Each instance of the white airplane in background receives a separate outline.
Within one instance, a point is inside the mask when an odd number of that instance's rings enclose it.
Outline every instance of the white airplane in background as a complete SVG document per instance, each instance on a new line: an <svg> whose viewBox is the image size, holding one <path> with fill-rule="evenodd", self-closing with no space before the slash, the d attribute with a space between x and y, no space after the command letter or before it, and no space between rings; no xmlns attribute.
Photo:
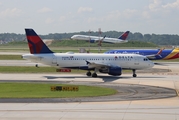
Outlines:
<svg viewBox="0 0 179 120"><path fill-rule="evenodd" d="M150 68L154 66L154 63L144 56L136 54L107 54L87 53L55 53L50 50L44 43L41 39L35 32L33 29L25 29L26 35L27 38L30 51L31 54L26 54L22 55L23 58L29 60L51 66L56 67L58 70L63 71L69 71L72 69L78 69L85 70L89 71L85 74L88 76L97 77L97 76L96 72L106 73L110 75L119 76L122 74L122 69L129 69L133 71L133 77L137 76L135 72L136 70ZM91 74L91 70L95 71Z"/></svg>
<svg viewBox="0 0 179 120"><path fill-rule="evenodd" d="M121 36L120 36L117 38L110 38L105 36L103 37L95 36L81 35L74 35L70 38L72 39L77 40L82 40L89 41L90 39L90 43L93 43L101 41L101 42L112 43L123 43L128 42L126 39L129 33L129 31L124 32Z"/></svg>

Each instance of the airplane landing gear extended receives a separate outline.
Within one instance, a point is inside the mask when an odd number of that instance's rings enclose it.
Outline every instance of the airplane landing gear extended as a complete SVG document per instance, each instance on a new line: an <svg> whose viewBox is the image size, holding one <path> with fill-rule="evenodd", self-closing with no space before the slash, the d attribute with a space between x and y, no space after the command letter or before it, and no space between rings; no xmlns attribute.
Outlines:
<svg viewBox="0 0 179 120"><path fill-rule="evenodd" d="M131 70L133 71L133 77L137 77L136 70L135 69Z"/></svg>
<svg viewBox="0 0 179 120"><path fill-rule="evenodd" d="M90 71L89 71L85 74L88 76L97 77L97 74L94 72L92 75Z"/></svg>
<svg viewBox="0 0 179 120"><path fill-rule="evenodd" d="M97 77L98 76L96 72L92 73L89 71L85 74L88 76ZM133 74L133 77L137 77L136 70L134 69L132 70Z"/></svg>
<svg viewBox="0 0 179 120"><path fill-rule="evenodd" d="M97 75L98 74L94 73L93 72L92 77L97 77Z"/></svg>
<svg viewBox="0 0 179 120"><path fill-rule="evenodd" d="M86 74L87 76L91 76L91 72L89 70Z"/></svg>

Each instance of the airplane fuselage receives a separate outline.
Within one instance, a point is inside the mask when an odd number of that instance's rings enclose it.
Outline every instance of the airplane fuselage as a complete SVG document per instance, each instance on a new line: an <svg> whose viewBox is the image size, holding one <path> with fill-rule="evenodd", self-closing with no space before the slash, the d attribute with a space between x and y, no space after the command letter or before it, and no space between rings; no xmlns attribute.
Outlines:
<svg viewBox="0 0 179 120"><path fill-rule="evenodd" d="M154 63L151 61L145 56L134 54L125 54L127 55L121 54L117 54L119 55L113 54L109 54L81 53L55 53L48 48L44 43L41 38L37 35L35 31L32 29L27 28L26 30L25 28L26 35L28 42L29 49L31 54L26 54L22 55L23 59L31 60L31 61L48 65L52 66L57 68L58 71L72 71L68 69L80 69L89 71L85 74L88 76L97 77L97 73L96 72L106 73L110 75L116 76L120 76L122 73L122 69L131 69L133 73L133 77L137 77L136 70L150 68L154 66ZM125 40L129 32L130 31L128 31L118 38ZM91 73L91 70L95 72ZM36 67L38 66L36 63Z"/></svg>
<svg viewBox="0 0 179 120"><path fill-rule="evenodd" d="M51 53L49 54L27 54L23 55L23 58L26 59L30 60L34 62L38 62L44 64L56 67L57 68L65 68L78 69L82 69L86 70L95 68L94 67L93 65L87 65L87 61L91 63L97 63L102 64L108 66L118 66L122 68L123 69L137 69L135 70L149 68L154 66L154 64L144 56L132 54L121 54L116 55L112 54L85 54L87 53L82 54L74 53L75 54L59 53Z"/></svg>
<svg viewBox="0 0 179 120"><path fill-rule="evenodd" d="M110 43L124 43L129 41L125 40L121 40L116 38L113 38L105 37L104 40L103 37L92 36L82 35L75 35L70 38L72 39L78 40L82 40L89 41L89 39L91 43L94 43L99 41L99 40L103 39L103 41L103 42Z"/></svg>

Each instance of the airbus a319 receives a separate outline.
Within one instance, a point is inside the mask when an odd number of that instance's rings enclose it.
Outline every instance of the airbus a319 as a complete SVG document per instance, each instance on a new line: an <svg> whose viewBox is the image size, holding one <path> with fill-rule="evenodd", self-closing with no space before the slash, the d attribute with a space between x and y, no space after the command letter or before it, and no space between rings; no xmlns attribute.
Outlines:
<svg viewBox="0 0 179 120"><path fill-rule="evenodd" d="M135 54L108 54L88 53L55 53L48 48L44 43L42 40L36 33L33 29L25 29L27 39L30 52L30 54L26 54L22 55L23 58L35 62L55 67L57 69L65 69L63 70L76 69L87 70L86 76L87 75L88 76L97 77L97 72L104 73L115 76L119 76L122 74L122 70L124 69L128 69L133 71L133 77L136 77L136 70L138 70L150 68L154 66L154 63L147 58L146 56ZM92 74L91 71L95 71Z"/></svg>

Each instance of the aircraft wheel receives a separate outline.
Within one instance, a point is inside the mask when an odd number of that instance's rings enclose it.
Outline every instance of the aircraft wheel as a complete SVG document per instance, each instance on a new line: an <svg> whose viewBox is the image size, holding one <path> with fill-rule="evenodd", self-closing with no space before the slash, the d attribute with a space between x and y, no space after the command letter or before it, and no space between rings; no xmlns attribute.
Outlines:
<svg viewBox="0 0 179 120"><path fill-rule="evenodd" d="M133 77L137 77L137 74L133 74Z"/></svg>
<svg viewBox="0 0 179 120"><path fill-rule="evenodd" d="M92 77L97 77L97 75L98 74L94 73L93 72Z"/></svg>
<svg viewBox="0 0 179 120"><path fill-rule="evenodd" d="M91 76L91 72L89 70L86 74L87 76Z"/></svg>
<svg viewBox="0 0 179 120"><path fill-rule="evenodd" d="M36 64L35 67L38 67L38 64Z"/></svg>

